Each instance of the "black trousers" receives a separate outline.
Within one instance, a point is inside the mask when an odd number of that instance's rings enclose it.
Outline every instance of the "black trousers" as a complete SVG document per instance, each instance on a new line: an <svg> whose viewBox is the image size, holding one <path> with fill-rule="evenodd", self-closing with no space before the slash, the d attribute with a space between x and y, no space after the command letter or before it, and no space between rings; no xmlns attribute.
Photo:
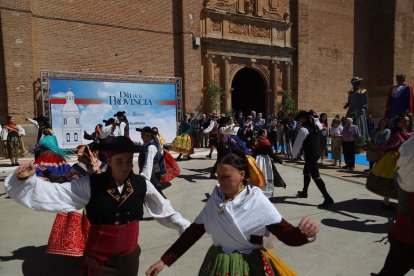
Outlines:
<svg viewBox="0 0 414 276"><path fill-rule="evenodd" d="M305 162L303 170L303 174L306 175L311 175L312 179L315 180L319 178L320 178L319 170L317 160L316 158L308 156L305 155Z"/></svg>
<svg viewBox="0 0 414 276"><path fill-rule="evenodd" d="M400 241L396 240L392 235L389 235L390 248L387 256L385 262L384 266L381 271L376 275L383 276L401 276L406 274L412 269L414 269L414 246L405 244Z"/></svg>
<svg viewBox="0 0 414 276"><path fill-rule="evenodd" d="M355 164L355 152L356 142L354 141L352 142L343 142L342 144L344 157L345 163L348 167L350 167L354 168Z"/></svg>

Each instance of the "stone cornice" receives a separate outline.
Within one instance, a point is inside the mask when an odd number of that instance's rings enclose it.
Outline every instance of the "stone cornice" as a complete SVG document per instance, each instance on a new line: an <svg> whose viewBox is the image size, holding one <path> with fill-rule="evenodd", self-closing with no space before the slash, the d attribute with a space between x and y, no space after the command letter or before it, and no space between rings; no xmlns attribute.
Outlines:
<svg viewBox="0 0 414 276"><path fill-rule="evenodd" d="M268 58L277 57L282 57L287 60L291 60L292 54L296 49L291 47L282 47L274 45L266 45L249 43L237 41L204 37L201 39L203 44L206 48L210 52L236 53L240 55L252 56L253 55L263 59L263 57L270 57Z"/></svg>
<svg viewBox="0 0 414 276"><path fill-rule="evenodd" d="M282 28L287 30L291 27L292 23L285 21L281 18L279 19L263 17L263 16L259 17L257 16L247 15L234 12L225 11L221 11L209 8L204 8L203 10L204 16L209 18L216 19L222 21L231 21L237 23L243 23L243 24L247 23L259 26L264 26Z"/></svg>

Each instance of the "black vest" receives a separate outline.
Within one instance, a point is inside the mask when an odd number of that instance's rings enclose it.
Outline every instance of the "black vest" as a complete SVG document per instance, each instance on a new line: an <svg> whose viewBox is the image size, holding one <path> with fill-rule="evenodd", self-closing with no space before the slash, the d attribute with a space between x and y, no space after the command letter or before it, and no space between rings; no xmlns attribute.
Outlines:
<svg viewBox="0 0 414 276"><path fill-rule="evenodd" d="M320 142L321 136L319 128L316 126L303 125L302 127L306 128L308 130L309 134L306 138L303 143L303 147L304 151L305 159L316 159L316 160L320 158Z"/></svg>
<svg viewBox="0 0 414 276"><path fill-rule="evenodd" d="M99 174L94 174L90 175L91 191L91 197L86 207L87 216L91 224L112 225L126 224L132 221L142 219L143 215L143 206L146 193L146 181L142 176L131 174L129 183L125 183L122 192L120 194L112 176L110 168L106 172Z"/></svg>

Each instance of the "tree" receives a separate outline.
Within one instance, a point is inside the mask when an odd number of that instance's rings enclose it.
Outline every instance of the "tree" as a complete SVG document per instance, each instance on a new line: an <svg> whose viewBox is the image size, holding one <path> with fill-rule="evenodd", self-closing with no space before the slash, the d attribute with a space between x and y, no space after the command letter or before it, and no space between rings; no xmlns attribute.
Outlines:
<svg viewBox="0 0 414 276"><path fill-rule="evenodd" d="M224 96L224 91L216 82L212 81L208 82L207 93L209 97L209 101L210 107L212 112L218 114L220 113L220 101Z"/></svg>
<svg viewBox="0 0 414 276"><path fill-rule="evenodd" d="M297 111L296 110L295 102L292 96L292 92L291 91L283 90L282 93L282 99L281 108L285 113L286 114L293 112Z"/></svg>

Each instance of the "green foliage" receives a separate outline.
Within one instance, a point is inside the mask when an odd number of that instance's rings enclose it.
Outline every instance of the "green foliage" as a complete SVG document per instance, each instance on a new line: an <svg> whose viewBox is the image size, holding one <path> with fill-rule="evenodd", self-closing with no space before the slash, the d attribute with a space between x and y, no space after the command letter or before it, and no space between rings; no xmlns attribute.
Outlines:
<svg viewBox="0 0 414 276"><path fill-rule="evenodd" d="M208 83L207 92L209 97L210 105L212 112L218 114L220 110L220 101L224 96L224 91L218 84L213 81L211 81Z"/></svg>
<svg viewBox="0 0 414 276"><path fill-rule="evenodd" d="M283 90L282 93L282 99L281 108L285 113L285 114L293 112L297 111L296 110L296 105L294 100L292 96L292 92L291 91Z"/></svg>

